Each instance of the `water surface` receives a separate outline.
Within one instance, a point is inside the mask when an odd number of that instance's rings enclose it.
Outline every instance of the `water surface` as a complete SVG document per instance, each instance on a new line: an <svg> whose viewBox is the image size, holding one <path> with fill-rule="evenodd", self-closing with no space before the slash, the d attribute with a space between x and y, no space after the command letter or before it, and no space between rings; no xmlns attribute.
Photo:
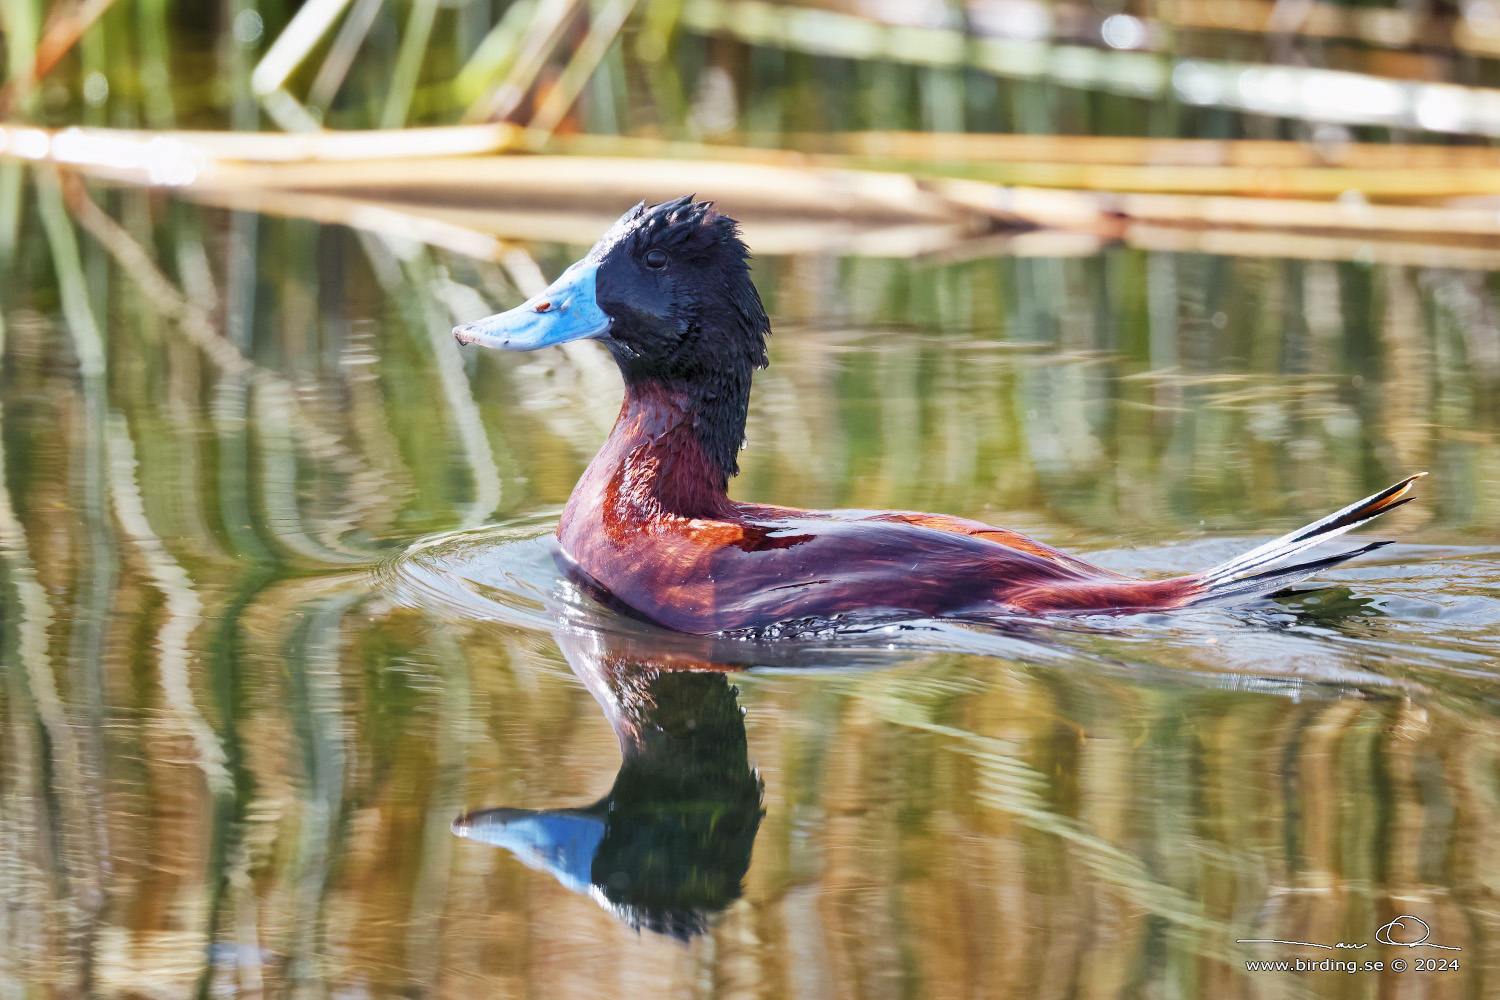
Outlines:
<svg viewBox="0 0 1500 1000"><path fill-rule="evenodd" d="M558 577L544 538L618 407L618 376L594 345L521 356L458 350L450 326L522 299L516 271L347 229L197 207L134 191L99 195L147 254L124 257L78 230L44 182L6 263L0 421L4 725L0 969L9 990L168 995L238 990L381 996L1271 996L1482 996L1494 991L1500 882L1500 660L1500 307L1493 273L1113 249L1082 257L761 257L755 274L773 318L772 367L757 378L738 498L808 506L932 509L1011 526L1129 572L1201 569L1423 468L1420 497L1364 533L1399 542L1256 608L974 627L932 622L750 642L675 637L600 607ZM1369 974L1247 972L1246 961L1323 954L1244 938L1370 943L1359 958L1459 956L1458 970ZM1376 929L1402 913L1420 917L1452 952L1375 944ZM583 248L525 247L549 277Z"/></svg>

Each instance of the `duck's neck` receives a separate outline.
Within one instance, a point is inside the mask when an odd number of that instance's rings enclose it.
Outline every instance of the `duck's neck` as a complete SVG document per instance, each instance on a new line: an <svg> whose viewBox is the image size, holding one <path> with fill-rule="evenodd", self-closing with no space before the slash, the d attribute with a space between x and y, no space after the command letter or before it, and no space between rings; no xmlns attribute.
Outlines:
<svg viewBox="0 0 1500 1000"><path fill-rule="evenodd" d="M732 458L744 435L745 407L734 395L694 386L651 380L630 380L621 411L610 436L574 490L564 515L562 528L602 516L607 523L642 521L661 515L709 518L723 518L730 507L726 482L737 471Z"/></svg>

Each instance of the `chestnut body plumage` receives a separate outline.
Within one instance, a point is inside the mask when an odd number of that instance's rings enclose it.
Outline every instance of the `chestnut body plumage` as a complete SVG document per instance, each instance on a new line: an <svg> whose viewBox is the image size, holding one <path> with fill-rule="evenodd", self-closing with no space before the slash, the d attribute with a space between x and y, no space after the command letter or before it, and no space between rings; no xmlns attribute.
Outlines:
<svg viewBox="0 0 1500 1000"><path fill-rule="evenodd" d="M627 213L587 256L540 295L516 309L454 330L459 340L524 351L587 336L608 347L625 379L625 400L614 430L575 488L557 530L562 555L571 570L645 617L677 630L701 634L753 629L793 620L906 616L992 617L1020 614L1168 609L1210 601L1227 602L1255 598L1375 546L1289 567L1290 557L1402 503L1412 478L1204 573L1158 581L1132 580L1007 530L944 515L881 511L810 511L733 501L726 492L743 436L753 370L765 364L764 339L770 327L748 274L747 253L733 222L704 203L680 200Z"/></svg>

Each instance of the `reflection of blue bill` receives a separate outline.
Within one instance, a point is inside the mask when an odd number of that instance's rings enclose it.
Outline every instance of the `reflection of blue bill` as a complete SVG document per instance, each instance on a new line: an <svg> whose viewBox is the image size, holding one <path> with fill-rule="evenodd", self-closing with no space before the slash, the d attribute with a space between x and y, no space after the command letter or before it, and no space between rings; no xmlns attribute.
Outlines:
<svg viewBox="0 0 1500 1000"><path fill-rule="evenodd" d="M453 821L452 831L459 836L508 849L522 863L535 870L551 872L567 889L587 895L591 892L591 867L605 832L604 821L589 814L569 811L534 812L520 809L494 808L472 812Z"/></svg>

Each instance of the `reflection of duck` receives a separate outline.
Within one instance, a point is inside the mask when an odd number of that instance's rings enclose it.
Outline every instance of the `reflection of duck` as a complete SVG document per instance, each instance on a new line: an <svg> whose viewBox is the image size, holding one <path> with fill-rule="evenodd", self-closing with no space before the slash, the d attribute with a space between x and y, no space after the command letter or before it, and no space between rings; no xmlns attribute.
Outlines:
<svg viewBox="0 0 1500 1000"><path fill-rule="evenodd" d="M609 794L586 808L535 811L501 808L473 811L453 822L455 834L506 848L531 867L551 872L569 889L591 896L631 925L685 939L704 931L708 917L738 899L761 816L762 783L749 764L745 726L734 688L717 665L687 660L641 660L622 650L605 648L600 638L559 638L570 664L599 702L619 738L623 761Z"/></svg>
<svg viewBox="0 0 1500 1000"><path fill-rule="evenodd" d="M1170 580L1148 581L1125 578L1010 531L959 518L906 512L808 511L732 501L727 495L746 421L752 372L766 363L764 340L770 326L748 273L747 252L731 219L686 198L651 207L637 206L545 291L517 308L454 330L460 341L525 351L581 338L597 339L611 351L626 381L624 406L609 439L577 485L557 529L562 551L574 569L642 614L675 629L701 634L755 628L795 619L898 615L971 617L1023 613L1162 609L1259 597L1373 546L1298 565L1285 565L1297 554L1403 502L1412 478L1211 570Z"/></svg>

